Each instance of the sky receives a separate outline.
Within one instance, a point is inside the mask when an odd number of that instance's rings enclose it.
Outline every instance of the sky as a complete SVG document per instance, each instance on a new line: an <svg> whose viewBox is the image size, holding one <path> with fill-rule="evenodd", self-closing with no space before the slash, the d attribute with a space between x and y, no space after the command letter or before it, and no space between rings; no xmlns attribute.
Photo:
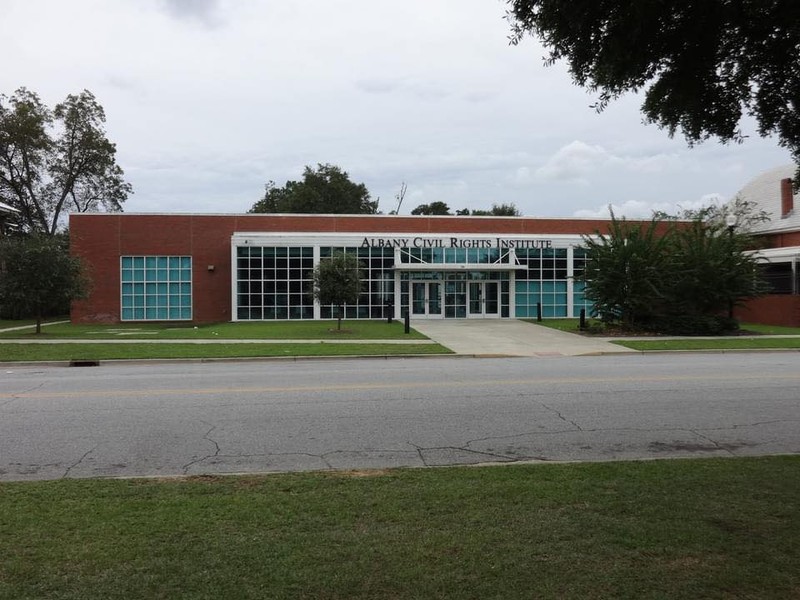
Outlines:
<svg viewBox="0 0 800 600"><path fill-rule="evenodd" d="M408 187L399 212L404 215L420 204L441 201L455 209L487 209L493 204L514 203L524 215L543 217L607 217L609 204L628 217L648 217L652 210L674 211L729 199L760 172L792 161L776 138L760 139L751 121L742 124L747 138L743 144L722 145L712 140L690 149L684 139L642 122L640 97L627 95L599 114L591 108L596 96L574 85L564 65L544 66L546 51L533 37L516 46L509 44L510 29L503 0L36 0L4 0L0 34L6 54L0 74L0 93L10 95L20 86L36 92L51 108L70 94L89 89L105 109L107 135L117 148L117 161L135 192L124 205L125 212L242 213L263 196L265 183L301 179L304 167L327 162L343 168L354 182L364 183L384 214L396 209L402 183Z"/></svg>

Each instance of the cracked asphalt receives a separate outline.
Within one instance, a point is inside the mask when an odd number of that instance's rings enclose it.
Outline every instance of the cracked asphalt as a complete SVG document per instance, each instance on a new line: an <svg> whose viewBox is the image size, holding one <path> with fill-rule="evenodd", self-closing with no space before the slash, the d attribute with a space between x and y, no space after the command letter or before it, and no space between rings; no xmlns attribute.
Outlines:
<svg viewBox="0 0 800 600"><path fill-rule="evenodd" d="M123 476L161 476L338 469L371 469L536 461L587 461L702 456L738 456L800 452L800 353L744 353L481 359L467 358L361 359L288 362L225 362L158 364L106 364L91 368L4 366L0 374L0 481Z"/></svg>

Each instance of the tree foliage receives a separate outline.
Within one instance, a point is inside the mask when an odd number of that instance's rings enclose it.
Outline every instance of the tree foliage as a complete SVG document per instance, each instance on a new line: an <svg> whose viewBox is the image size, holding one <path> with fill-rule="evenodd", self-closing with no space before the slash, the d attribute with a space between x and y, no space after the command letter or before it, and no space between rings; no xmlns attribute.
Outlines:
<svg viewBox="0 0 800 600"><path fill-rule="evenodd" d="M645 224L616 219L613 213L608 233L585 237L587 262L584 274L586 297L594 303L596 312L607 320L619 320L628 327L661 328L672 319L711 317L721 314L730 306L763 293L763 286L759 279L756 260L747 250L750 246L749 235L735 231L716 221L705 220L699 216L688 222L666 220L657 216Z"/></svg>
<svg viewBox="0 0 800 600"><path fill-rule="evenodd" d="M0 201L17 209L17 226L23 231L55 234L68 211L83 212L98 210L121 211L122 204L132 191L115 159L116 147L106 138L104 109L87 89L76 95L70 95L52 110L45 106L34 92L21 87L10 97L0 94Z"/></svg>
<svg viewBox="0 0 800 600"><path fill-rule="evenodd" d="M692 145L713 136L724 142L743 140L739 124L745 114L756 118L760 136L776 135L800 166L800 26L800 3L790 0L704 0L700 2L668 2L621 0L510 0L508 17L513 29L512 43L517 43L527 34L536 35L549 50L548 64L565 58L575 83L599 94L597 110L627 92L644 91L642 108L646 121L666 129L672 135L679 130ZM795 181L800 181L800 167Z"/></svg>
<svg viewBox="0 0 800 600"><path fill-rule="evenodd" d="M418 206L411 211L411 215L450 215L452 214L449 207L446 203L439 201L435 201L428 204L423 204Z"/></svg>
<svg viewBox="0 0 800 600"><path fill-rule="evenodd" d="M596 312L607 320L619 320L628 326L633 327L654 313L660 312L668 301L666 288L668 275L667 259L668 236L660 235L659 228L661 221L655 218L646 224L628 222L624 218L618 221L612 211L609 232L595 237L587 236L583 239L587 250L587 264L583 275L586 286L584 295L594 303Z"/></svg>
<svg viewBox="0 0 800 600"><path fill-rule="evenodd" d="M483 210L479 209L473 210L469 213L472 216L520 216L521 214L518 208L512 203L505 203L497 204L493 203L491 209L487 210Z"/></svg>
<svg viewBox="0 0 800 600"><path fill-rule="evenodd" d="M371 200L369 191L363 183L358 184L351 181L347 172L337 166L329 164L318 164L316 170L306 165L302 181L287 181L283 187L278 187L273 180L267 183L264 197L253 205L249 213L304 213L327 214L377 214L378 201Z"/></svg>
<svg viewBox="0 0 800 600"><path fill-rule="evenodd" d="M514 203L493 204L490 210L481 209L475 209L471 210L467 208L456 210L455 215L458 216L520 216L521 214ZM416 207L411 213L413 215L453 215L447 203L436 201L428 204L423 204Z"/></svg>
<svg viewBox="0 0 800 600"><path fill-rule="evenodd" d="M89 282L79 259L69 254L64 236L49 236L42 234L33 235L5 237L0 238L0 305L5 310L10 309L16 312L16 316L33 316L36 320L36 334L41 332L42 317L68 309L71 300L83 298L88 291Z"/></svg>
<svg viewBox="0 0 800 600"><path fill-rule="evenodd" d="M344 304L353 304L357 302L361 291L361 272L359 260L354 254L336 252L329 258L323 258L312 272L312 292L314 297L320 304L337 306L337 329L341 331L341 322L344 312Z"/></svg>

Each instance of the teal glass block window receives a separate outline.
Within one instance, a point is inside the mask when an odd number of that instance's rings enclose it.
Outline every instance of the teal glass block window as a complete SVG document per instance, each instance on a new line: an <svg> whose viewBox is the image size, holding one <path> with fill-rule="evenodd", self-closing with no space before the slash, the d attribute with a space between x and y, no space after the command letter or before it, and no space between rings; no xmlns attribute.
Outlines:
<svg viewBox="0 0 800 600"><path fill-rule="evenodd" d="M155 321L192 320L192 258L188 256L123 256L120 261L121 275L121 321L151 320Z"/></svg>

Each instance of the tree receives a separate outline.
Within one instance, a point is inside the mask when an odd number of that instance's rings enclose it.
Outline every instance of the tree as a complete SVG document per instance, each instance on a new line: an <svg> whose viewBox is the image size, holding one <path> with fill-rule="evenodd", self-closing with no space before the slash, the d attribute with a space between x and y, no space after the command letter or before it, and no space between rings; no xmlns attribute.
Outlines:
<svg viewBox="0 0 800 600"><path fill-rule="evenodd" d="M762 293L763 287L757 275L757 261L747 250L751 246L747 233L738 233L718 221L706 221L701 210L689 223L655 216L646 224L617 220L612 211L608 233L585 238L587 262L583 275L586 284L585 295L595 304L595 309L605 320L618 320L630 328L678 329L686 323L688 329L704 327L726 328L733 325L717 318L727 307Z"/></svg>
<svg viewBox="0 0 800 600"><path fill-rule="evenodd" d="M321 304L327 305L331 304L337 306L337 330L341 330L341 323L344 312L344 305L357 303L361 290L361 278L360 263L355 255L337 252L329 258L323 258L313 271L312 276L313 296Z"/></svg>
<svg viewBox="0 0 800 600"><path fill-rule="evenodd" d="M121 205L132 191L115 159L116 146L107 139L104 127L106 114L91 92L86 90L76 95L70 95L52 111L45 106L34 92L21 87L10 97L0 94L0 200L18 210L17 225L22 231L56 234L66 211L86 212L95 210L122 211Z"/></svg>
<svg viewBox="0 0 800 600"><path fill-rule="evenodd" d="M744 139L738 124L744 114L755 116L760 136L778 135L780 144L788 149L798 165L797 183L800 179L800 62L797 54L800 47L800 3L787 0L674 2L619 0L574 0L509 0L508 18L512 27L512 43L516 44L527 34L537 35L549 50L548 65L565 58L575 83L599 94L598 112L626 92L644 91L642 109L646 121L666 129L671 137L679 129L690 145L715 136L725 143Z"/></svg>
<svg viewBox="0 0 800 600"><path fill-rule="evenodd" d="M675 264L676 276L672 278L670 289L670 313L693 316L719 313L744 299L756 296L763 292L763 287L757 273L757 262L750 253L745 252L750 245L749 236L727 228L723 222L705 220L701 214L683 227L675 227L670 238L669 251Z"/></svg>
<svg viewBox="0 0 800 600"><path fill-rule="evenodd" d="M608 233L585 237L584 241L587 251L587 261L583 276L585 283L585 296L594 303L595 310L604 320L613 321L618 320L628 327L633 327L662 311L669 300L668 285L671 275L667 249L669 237L659 230L661 221L655 217L647 224L629 222L624 219L618 220L612 212Z"/></svg>
<svg viewBox="0 0 800 600"><path fill-rule="evenodd" d="M521 214L514 203L504 204L492 204L491 210L472 210L470 214L473 216L520 216Z"/></svg>
<svg viewBox="0 0 800 600"><path fill-rule="evenodd" d="M65 239L61 236L50 236L41 234L0 238L0 306L14 308L24 315L32 315L36 320L36 333L40 335L42 318L57 311L65 310L72 300L83 298L88 291L89 283L80 259L69 254Z"/></svg>
<svg viewBox="0 0 800 600"><path fill-rule="evenodd" d="M450 208L446 203L439 201L435 201L429 204L421 204L411 211L411 215L451 215Z"/></svg>
<svg viewBox="0 0 800 600"><path fill-rule="evenodd" d="M343 171L337 166L326 164L318 164L316 170L306 165L302 181L287 181L283 187L277 187L274 181L267 182L265 196L253 205L249 213L306 213L329 214L377 214L378 201L371 201L369 192L364 184L357 184L351 181L347 172Z"/></svg>

